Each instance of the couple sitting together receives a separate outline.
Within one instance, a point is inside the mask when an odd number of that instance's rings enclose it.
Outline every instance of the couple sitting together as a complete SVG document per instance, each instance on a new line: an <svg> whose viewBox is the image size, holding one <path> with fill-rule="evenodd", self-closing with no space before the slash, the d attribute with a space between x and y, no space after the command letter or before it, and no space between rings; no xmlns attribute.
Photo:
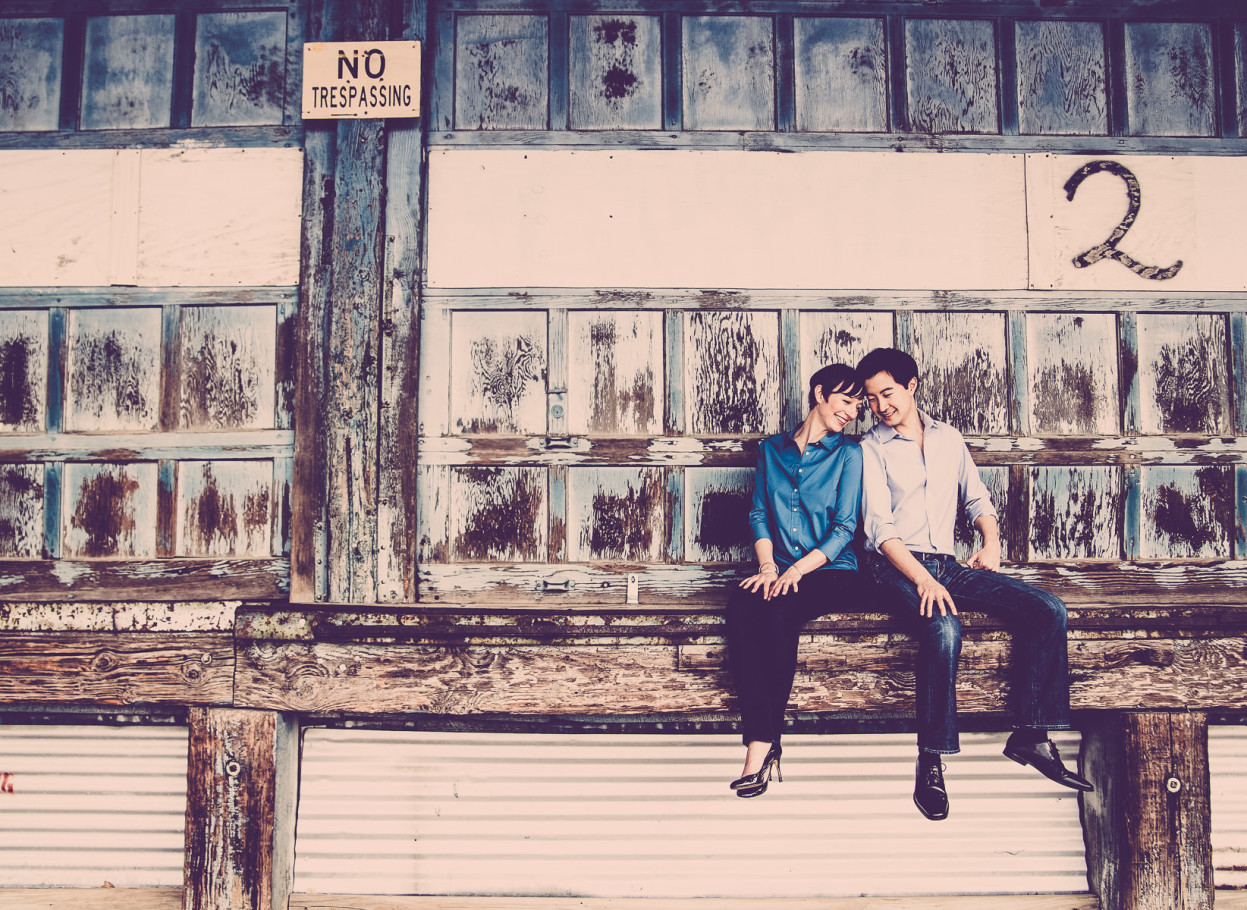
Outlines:
<svg viewBox="0 0 1247 910"><path fill-rule="evenodd" d="M856 607L860 600L878 601L918 643L916 712L918 743L914 801L924 816L938 821L949 814L940 756L959 752L955 686L961 639L958 611L977 611L1002 618L1014 632L1014 727L1003 754L1072 789L1090 791L1091 784L1064 766L1046 731L1070 728L1065 605L1057 596L998 573L1001 553L997 516L960 432L917 408L918 368L912 357L897 349L875 349L854 368L840 364L824 367L809 378L809 415L795 431L775 435L761 442L750 519L759 567L731 595L727 615L729 658L738 696L746 754L742 776L730 785L741 798L761 795L780 765L780 740L797 659L798 636L803 624L823 614ZM962 566L954 556L954 524L961 504L982 536L982 548ZM858 443L841 432L862 413L864 398L878 422ZM860 565L854 542L860 525L866 565Z"/></svg>

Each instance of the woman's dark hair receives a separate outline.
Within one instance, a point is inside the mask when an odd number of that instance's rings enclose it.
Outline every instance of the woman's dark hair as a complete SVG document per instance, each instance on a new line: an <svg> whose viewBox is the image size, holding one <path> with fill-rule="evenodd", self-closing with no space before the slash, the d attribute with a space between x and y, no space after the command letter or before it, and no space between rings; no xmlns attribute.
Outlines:
<svg viewBox="0 0 1247 910"><path fill-rule="evenodd" d="M816 406L815 388L821 386L823 397L827 398L832 393L840 393L854 397L863 397L864 389L856 371L850 366L843 364L831 364L818 370L810 377L808 399L810 410Z"/></svg>
<svg viewBox="0 0 1247 910"><path fill-rule="evenodd" d="M915 360L906 352L893 348L876 348L863 357L857 366L856 372L861 382L882 372L887 373L900 385L905 386L919 374Z"/></svg>

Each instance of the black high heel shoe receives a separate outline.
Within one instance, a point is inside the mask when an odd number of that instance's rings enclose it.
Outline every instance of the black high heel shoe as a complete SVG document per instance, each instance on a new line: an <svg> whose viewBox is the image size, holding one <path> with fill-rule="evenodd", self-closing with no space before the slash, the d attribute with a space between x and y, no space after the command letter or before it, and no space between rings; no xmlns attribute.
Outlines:
<svg viewBox="0 0 1247 910"><path fill-rule="evenodd" d="M752 774L743 776L731 782L730 787L735 790L738 797L747 798L762 795L766 790L770 780L771 769L773 764L777 781L782 782L782 774L780 770L781 746L777 743L773 743L770 747L759 770Z"/></svg>

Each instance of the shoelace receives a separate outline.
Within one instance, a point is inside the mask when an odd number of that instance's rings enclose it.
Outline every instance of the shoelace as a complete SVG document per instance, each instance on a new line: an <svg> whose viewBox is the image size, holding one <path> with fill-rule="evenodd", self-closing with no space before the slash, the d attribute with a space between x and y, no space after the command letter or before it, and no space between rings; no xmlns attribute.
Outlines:
<svg viewBox="0 0 1247 910"><path fill-rule="evenodd" d="M927 765L924 774L923 787L942 787L942 773L946 766L942 763Z"/></svg>

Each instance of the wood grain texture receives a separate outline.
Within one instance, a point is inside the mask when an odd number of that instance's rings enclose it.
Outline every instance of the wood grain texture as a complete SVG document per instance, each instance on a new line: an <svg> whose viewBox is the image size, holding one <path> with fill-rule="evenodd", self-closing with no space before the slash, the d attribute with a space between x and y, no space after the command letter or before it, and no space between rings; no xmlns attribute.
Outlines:
<svg viewBox="0 0 1247 910"><path fill-rule="evenodd" d="M547 511L548 495L545 469L531 468L460 468L450 471L449 499L451 558L457 561L489 560L500 561L516 560L542 562L547 558Z"/></svg>
<svg viewBox="0 0 1247 910"><path fill-rule="evenodd" d="M662 431L665 388L662 365L664 345L662 314L657 312L577 311L569 314L569 369L567 423L569 431L576 434L659 435Z"/></svg>
<svg viewBox="0 0 1247 910"><path fill-rule="evenodd" d="M134 634L71 632L0 633L0 702L120 705L143 704L196 705L230 701L233 697L234 649L230 633Z"/></svg>
<svg viewBox="0 0 1247 910"><path fill-rule="evenodd" d="M684 560L692 563L715 562L747 562L753 558L753 537L748 520L754 484L754 471L746 468L687 468L684 473L685 503Z"/></svg>
<svg viewBox="0 0 1247 910"><path fill-rule="evenodd" d="M276 308L272 306L244 306L240 307L184 307L180 314L179 430L259 429L274 426L274 409L276 394Z"/></svg>
<svg viewBox="0 0 1247 910"><path fill-rule="evenodd" d="M573 562L600 561L656 562L661 560L666 542L664 531L666 516L666 475L662 468L603 467L570 469L567 473L567 508L568 560Z"/></svg>
<svg viewBox="0 0 1247 910"><path fill-rule="evenodd" d="M999 129L995 40L992 22L980 20L915 19L905 21L906 81L910 129L930 133L997 133Z"/></svg>
<svg viewBox="0 0 1247 910"><path fill-rule="evenodd" d="M1106 314L1027 314L1026 319L1027 362L1030 386L1030 432L1039 435L1111 435L1120 431L1118 358L1104 354L1114 350L1117 343L1116 318Z"/></svg>
<svg viewBox="0 0 1247 910"><path fill-rule="evenodd" d="M1247 129L1247 26L1241 23L1235 26L1233 34L1234 56L1234 67L1236 90L1236 103L1235 108L1241 136Z"/></svg>
<svg viewBox="0 0 1247 910"><path fill-rule="evenodd" d="M139 558L156 555L157 468L153 463L130 464L69 464L64 469L64 512L63 553L66 558Z"/></svg>
<svg viewBox="0 0 1247 910"><path fill-rule="evenodd" d="M861 19L799 16L794 19L795 124L798 131L878 132L887 130L887 80L888 62L883 19Z"/></svg>
<svg viewBox="0 0 1247 910"><path fill-rule="evenodd" d="M1005 340L1005 322L1003 316L995 314L915 313L914 318L914 356L921 368L917 396L920 406L935 418L945 420L965 434L1002 435L1008 433L1008 361Z"/></svg>
<svg viewBox="0 0 1247 910"><path fill-rule="evenodd" d="M85 889L81 888L63 889L44 888L36 889L0 889L0 906L30 910L182 910L182 888L105 888Z"/></svg>
<svg viewBox="0 0 1247 910"><path fill-rule="evenodd" d="M49 354L49 318L46 311L32 310L7 311L0 323L0 433L27 433L44 431L46 424Z"/></svg>
<svg viewBox="0 0 1247 910"><path fill-rule="evenodd" d="M204 907L228 907L232 910L269 910L286 906L293 881L295 808L298 783L298 731L295 723L274 713L224 708L191 708L188 714L189 740L183 907L188 910Z"/></svg>
<svg viewBox="0 0 1247 910"><path fill-rule="evenodd" d="M161 315L157 308L71 310L67 334L66 399L64 407L64 428L69 431L100 431L155 430L158 425L160 405Z"/></svg>
<svg viewBox="0 0 1247 910"><path fill-rule="evenodd" d="M62 57L64 25L61 19L11 19L0 20L0 84L5 87L0 93L0 131L54 131L58 126L62 75Z"/></svg>
<svg viewBox="0 0 1247 910"><path fill-rule="evenodd" d="M1145 467L1142 472L1142 534L1140 556L1145 558L1228 557L1234 522L1234 479L1232 468L1207 466L1198 468L1180 467Z"/></svg>
<svg viewBox="0 0 1247 910"><path fill-rule="evenodd" d="M1212 30L1208 23L1128 22L1125 26L1125 78L1129 123L1128 134L1138 136L1215 136L1217 95Z"/></svg>
<svg viewBox="0 0 1247 910"><path fill-rule="evenodd" d="M683 125L685 130L774 130L776 124L774 21L771 17L751 16L684 16L682 25L683 73Z"/></svg>
<svg viewBox="0 0 1247 910"><path fill-rule="evenodd" d="M538 15L458 15L455 20L455 123L457 129L547 129L549 102L548 96L549 28L547 17Z"/></svg>
<svg viewBox="0 0 1247 910"><path fill-rule="evenodd" d="M86 57L84 67L84 82L80 122L83 129L151 128L170 126L172 100L174 28L174 15L115 15L88 18L86 28Z"/></svg>
<svg viewBox="0 0 1247 910"><path fill-rule="evenodd" d="M1088 558L1115 559L1121 556L1124 500L1121 469L1113 467L1084 467L1062 468L1037 467L1031 469L1031 496L1032 508L1030 538L1032 559Z"/></svg>
<svg viewBox="0 0 1247 910"><path fill-rule="evenodd" d="M272 461L183 461L178 466L175 554L179 556L247 557L266 557L270 555L273 535L272 518L274 503Z"/></svg>
<svg viewBox="0 0 1247 910"><path fill-rule="evenodd" d="M498 910L498 897L444 896L337 895L296 893L292 895L289 910L447 910ZM766 903L786 910L846 910L998 910L1002 899L998 895L972 896L925 895L920 897L837 898L830 906L827 898L770 898ZM543 896L539 897L506 897L507 910L683 910L690 902L685 898L564 898ZM1102 910L1099 901L1090 894L1009 894L1009 910ZM756 905L756 899L730 899L698 898L696 906L705 910L749 910ZM1239 907L1238 895L1232 892L1220 892L1219 902ZM63 904L48 905L48 910L60 910ZM137 905L132 910L150 910L145 906ZM100 910L108 910L117 905L111 903Z"/></svg>
<svg viewBox="0 0 1247 910"><path fill-rule="evenodd" d="M659 17L630 15L572 15L569 20L569 127L574 130L617 129L662 129L661 29Z"/></svg>
<svg viewBox="0 0 1247 910"><path fill-rule="evenodd" d="M285 598L289 593L289 561L283 558L266 559L177 559L110 561L96 560L14 560L5 564L0 579L0 602L23 602L37 600L53 603L135 601L181 601L221 599L271 600Z"/></svg>
<svg viewBox="0 0 1247 910"><path fill-rule="evenodd" d="M687 313L684 329L684 399L687 410L687 430L697 434L770 434L778 431L783 389L780 373L779 326L776 313L703 310Z"/></svg>
<svg viewBox="0 0 1247 910"><path fill-rule="evenodd" d="M1177 315L1143 314L1138 319L1138 354L1141 429L1145 432L1171 434L1190 433L1227 434L1230 415L1227 370L1228 356L1226 319L1219 315Z"/></svg>
<svg viewBox="0 0 1247 910"><path fill-rule="evenodd" d="M454 430L460 433L532 434L544 432L546 422L545 396L547 363L545 314L526 312L488 313L457 313L453 315L450 384L450 405Z"/></svg>
<svg viewBox="0 0 1247 910"><path fill-rule="evenodd" d="M1098 22L1043 20L1015 22L1019 131L1024 135L1105 135L1108 131L1104 25Z"/></svg>
<svg viewBox="0 0 1247 910"><path fill-rule="evenodd" d="M201 13L196 18L194 92L191 122L197 126L276 124L282 123L286 88L286 14L282 10L246 13Z"/></svg>
<svg viewBox="0 0 1247 910"><path fill-rule="evenodd" d="M39 558L43 552L44 528L44 469L42 465L0 464L0 558Z"/></svg>

